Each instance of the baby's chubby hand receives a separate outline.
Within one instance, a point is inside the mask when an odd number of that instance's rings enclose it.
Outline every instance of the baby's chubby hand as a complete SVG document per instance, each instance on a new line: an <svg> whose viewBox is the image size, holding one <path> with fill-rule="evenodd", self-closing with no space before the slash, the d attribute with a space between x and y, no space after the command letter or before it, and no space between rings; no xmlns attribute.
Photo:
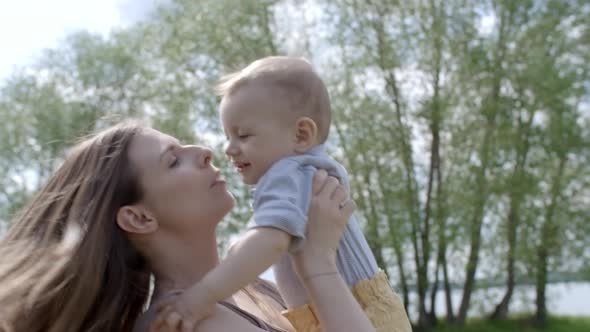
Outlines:
<svg viewBox="0 0 590 332"><path fill-rule="evenodd" d="M181 293L177 292L170 295L160 301L157 306L157 316L152 325L153 326L165 326L173 331L190 332L194 332L197 323L202 320L211 315L215 305L208 300L209 296L203 293L199 286L193 287Z"/></svg>

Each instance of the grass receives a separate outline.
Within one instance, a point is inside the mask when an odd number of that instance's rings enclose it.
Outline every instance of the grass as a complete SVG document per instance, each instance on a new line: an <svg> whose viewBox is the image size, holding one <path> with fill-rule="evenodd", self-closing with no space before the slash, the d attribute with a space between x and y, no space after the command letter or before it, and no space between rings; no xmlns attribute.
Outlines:
<svg viewBox="0 0 590 332"><path fill-rule="evenodd" d="M550 317L547 328L542 330L538 329L532 327L530 321L522 318L517 318L506 321L498 322L492 322L484 320L476 320L470 321L463 327L441 325L432 330L432 332L535 332L539 331L548 332L590 332L590 317Z"/></svg>

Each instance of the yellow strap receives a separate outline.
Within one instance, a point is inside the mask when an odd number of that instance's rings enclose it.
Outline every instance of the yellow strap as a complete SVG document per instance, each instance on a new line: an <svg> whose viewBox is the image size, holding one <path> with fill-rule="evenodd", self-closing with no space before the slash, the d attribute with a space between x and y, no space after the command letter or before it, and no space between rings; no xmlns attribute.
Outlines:
<svg viewBox="0 0 590 332"><path fill-rule="evenodd" d="M320 323L313 311L311 307L307 304L295 308L283 311L282 315L288 319L293 326L297 332L321 332Z"/></svg>

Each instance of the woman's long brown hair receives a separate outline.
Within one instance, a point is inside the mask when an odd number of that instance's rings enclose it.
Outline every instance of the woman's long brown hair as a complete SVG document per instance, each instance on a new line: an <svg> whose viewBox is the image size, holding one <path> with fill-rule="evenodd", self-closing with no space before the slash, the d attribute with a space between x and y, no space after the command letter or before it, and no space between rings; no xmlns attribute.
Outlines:
<svg viewBox="0 0 590 332"><path fill-rule="evenodd" d="M149 272L146 263L116 223L116 213L120 207L137 201L142 197L137 175L128 159L128 149L133 138L143 127L134 123L125 123L105 130L73 147L63 163L25 208L14 218L11 226L4 238L0 241L0 331L7 332L131 331L134 323L147 299L149 286Z"/></svg>

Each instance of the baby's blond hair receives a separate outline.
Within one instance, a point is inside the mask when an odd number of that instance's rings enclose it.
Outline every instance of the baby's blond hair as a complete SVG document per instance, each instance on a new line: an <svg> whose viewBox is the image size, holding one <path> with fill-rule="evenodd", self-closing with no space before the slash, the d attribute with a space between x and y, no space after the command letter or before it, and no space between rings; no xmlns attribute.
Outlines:
<svg viewBox="0 0 590 332"><path fill-rule="evenodd" d="M323 143L328 137L331 118L331 109L328 91L321 79L309 62L304 59L284 56L270 56L255 61L243 69L222 77L216 87L216 93L223 98L234 93L241 87L247 84L259 84L281 89L287 96L292 110L296 111L298 115L309 117L315 122L318 129L318 142Z"/></svg>

